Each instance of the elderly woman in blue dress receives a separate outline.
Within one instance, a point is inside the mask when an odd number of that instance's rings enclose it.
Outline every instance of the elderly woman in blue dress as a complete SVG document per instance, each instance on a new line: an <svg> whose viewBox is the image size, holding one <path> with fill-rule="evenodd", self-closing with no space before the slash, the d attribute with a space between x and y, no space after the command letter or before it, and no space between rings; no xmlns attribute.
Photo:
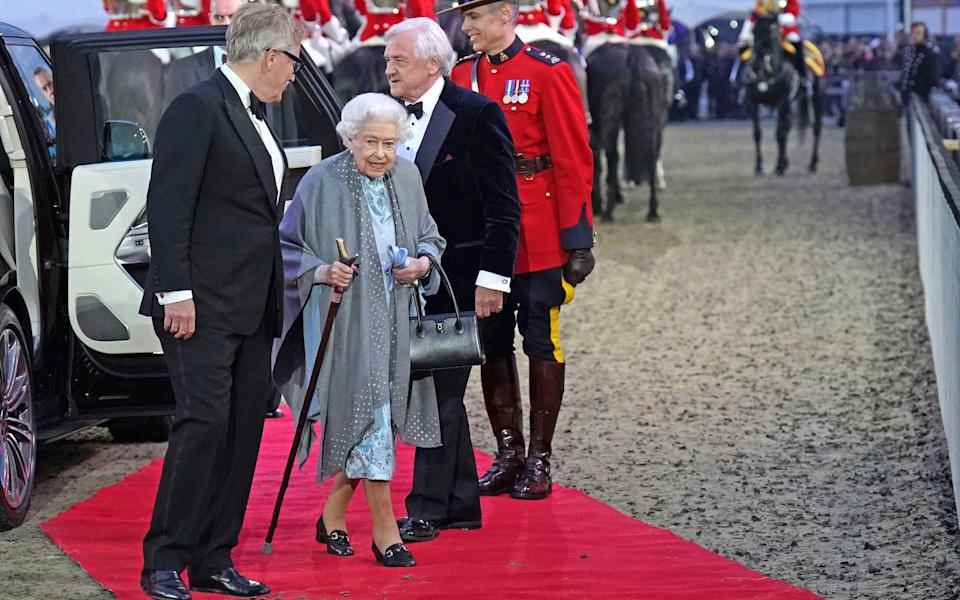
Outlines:
<svg viewBox="0 0 960 600"><path fill-rule="evenodd" d="M308 416L321 433L309 427L299 453L302 465L314 440L320 438L319 480L333 477L332 487L317 523L317 539L332 555L349 556L354 553L347 531L346 510L355 488L362 480L373 523L373 555L384 566L414 566L415 560L402 543L392 508L389 484L394 472L396 435L415 446L434 447L441 445L436 402L431 378L412 381L410 371L409 315L413 301L420 301L420 293L435 292L440 278L431 273L429 256L439 259L445 244L429 211L416 165L396 157L396 146L410 135L405 108L383 94L362 94L345 104L337 130L348 149L324 160L304 175L280 227L285 280L284 330L275 355L274 377L298 416L334 287L346 288ZM349 251L359 254L359 267L350 268L337 260L336 238L343 238Z"/></svg>

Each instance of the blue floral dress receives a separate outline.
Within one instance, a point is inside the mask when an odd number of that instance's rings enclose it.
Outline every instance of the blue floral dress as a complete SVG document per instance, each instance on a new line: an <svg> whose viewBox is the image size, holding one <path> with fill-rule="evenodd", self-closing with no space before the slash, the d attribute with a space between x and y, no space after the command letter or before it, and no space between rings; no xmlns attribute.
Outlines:
<svg viewBox="0 0 960 600"><path fill-rule="evenodd" d="M395 442L394 429L391 419L391 399L388 394L381 406L374 410L374 422L364 435L359 443L350 450L345 465L345 475L351 479L365 479L383 481L392 479L395 468ZM392 292L395 282L392 273L392 260L390 249L396 242L396 233L392 205L384 179L380 178L373 179L362 177L363 193L370 214L383 274L387 298L390 303L394 301Z"/></svg>

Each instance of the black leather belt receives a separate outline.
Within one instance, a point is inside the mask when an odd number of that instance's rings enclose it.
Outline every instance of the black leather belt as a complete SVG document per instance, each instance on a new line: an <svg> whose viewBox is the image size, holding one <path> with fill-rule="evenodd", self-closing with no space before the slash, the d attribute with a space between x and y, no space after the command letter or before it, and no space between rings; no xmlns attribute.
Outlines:
<svg viewBox="0 0 960 600"><path fill-rule="evenodd" d="M515 156L515 167L518 175L532 175L543 171L552 167L552 160L550 155L544 155L532 158L526 158L521 153Z"/></svg>

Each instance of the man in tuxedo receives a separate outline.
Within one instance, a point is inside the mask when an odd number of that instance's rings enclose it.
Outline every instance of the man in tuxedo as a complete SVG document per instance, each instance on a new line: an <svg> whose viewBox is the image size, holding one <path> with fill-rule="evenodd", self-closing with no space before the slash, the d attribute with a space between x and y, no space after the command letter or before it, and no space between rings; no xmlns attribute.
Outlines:
<svg viewBox="0 0 960 600"><path fill-rule="evenodd" d="M278 227L282 214L280 189L287 168L282 148L263 118L265 103L277 103L300 65L300 29L282 7L249 3L238 11L226 35L229 61L212 76L178 96L164 113L159 126L147 203L152 257L140 312L152 318L163 348L176 399L176 413L149 530L144 541L144 567L140 584L150 598L180 600L191 598L179 574L186 567L192 590L240 596L264 596L270 588L237 573L230 558L242 525L271 391L269 352L281 326L282 270Z"/></svg>
<svg viewBox="0 0 960 600"><path fill-rule="evenodd" d="M386 73L392 95L407 106L414 137L400 144L397 154L415 162L421 172L430 211L448 245L442 261L462 310L475 310L481 320L502 310L505 293L509 293L517 247L520 212L513 158L513 145L503 113L493 101L459 87L446 79L456 57L443 30L430 18L414 18L394 26L386 33ZM409 517L400 520L401 537L408 543L436 538L439 528L480 528L481 518L477 473L463 398L471 368L434 372L443 446L435 449L416 449L413 487L405 502ZM427 313L452 313L452 303L443 292L428 299Z"/></svg>

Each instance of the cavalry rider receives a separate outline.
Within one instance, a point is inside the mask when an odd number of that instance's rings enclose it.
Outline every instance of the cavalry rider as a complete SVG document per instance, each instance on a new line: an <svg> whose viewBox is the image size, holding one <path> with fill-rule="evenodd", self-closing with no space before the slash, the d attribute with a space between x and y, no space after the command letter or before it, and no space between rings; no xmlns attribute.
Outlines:
<svg viewBox="0 0 960 600"><path fill-rule="evenodd" d="M402 21L407 17L426 17L436 20L436 16L434 6L431 0L359 0L354 0L356 9L362 17L364 21L357 35L357 39L361 44L368 45L384 44L383 36L390 27Z"/></svg>
<svg viewBox="0 0 960 600"><path fill-rule="evenodd" d="M635 0L638 5L639 17L639 24L632 28L626 24L626 37L636 40L648 40L659 41L666 45L668 36L671 26L670 14L665 0Z"/></svg>
<svg viewBox="0 0 960 600"><path fill-rule="evenodd" d="M605 0L587 0L581 13L581 18L583 22L583 35L584 39L582 53L586 59L593 50L606 43L622 43L627 41L626 32L638 30L640 25L640 12L636 1L622 0L618 3Z"/></svg>
<svg viewBox="0 0 960 600"><path fill-rule="evenodd" d="M515 164L521 207L521 224L517 260L502 311L483 320L481 328L487 360L480 370L486 408L499 448L494 464L479 481L482 496L508 492L516 499L542 499L551 493L550 464L552 441L564 391L565 363L559 328L560 307L573 299L574 287L594 269L591 195L592 160L583 101L570 65L551 54L526 44L515 34L519 10L515 1L475 0L457 6L463 15L462 29L478 53L459 61L451 76L452 81L496 101L505 115L516 151ZM519 381L514 350L514 329L517 324L523 339L523 349L530 359L530 439L529 452L524 443Z"/></svg>
<svg viewBox="0 0 960 600"><path fill-rule="evenodd" d="M752 47L754 41L753 30L757 19L761 16L769 14L775 14L780 27L781 39L790 42L794 49L792 56L794 66L805 88L809 86L805 61L803 41L799 29L800 5L799 0L756 0L754 7L748 19L744 23L739 35L738 44L742 52L747 48Z"/></svg>
<svg viewBox="0 0 960 600"><path fill-rule="evenodd" d="M106 27L106 31L122 31L144 29L164 28L167 17L167 9L166 0L103 0L104 9L110 17Z"/></svg>
<svg viewBox="0 0 960 600"><path fill-rule="evenodd" d="M353 48L348 32L343 26L338 18L333 14L328 0L284 0L284 5L294 11L294 15L304 24L306 36L303 47L310 55L315 64L328 74L332 72L334 65Z"/></svg>
<svg viewBox="0 0 960 600"><path fill-rule="evenodd" d="M570 0L519 0L518 7L517 31L521 38L528 41L543 40L551 39L565 46L572 47L577 29L576 13ZM559 33L562 39L554 34Z"/></svg>
<svg viewBox="0 0 960 600"><path fill-rule="evenodd" d="M211 0L173 0L173 7L176 18L176 27L209 26L211 23L210 13L211 9Z"/></svg>

